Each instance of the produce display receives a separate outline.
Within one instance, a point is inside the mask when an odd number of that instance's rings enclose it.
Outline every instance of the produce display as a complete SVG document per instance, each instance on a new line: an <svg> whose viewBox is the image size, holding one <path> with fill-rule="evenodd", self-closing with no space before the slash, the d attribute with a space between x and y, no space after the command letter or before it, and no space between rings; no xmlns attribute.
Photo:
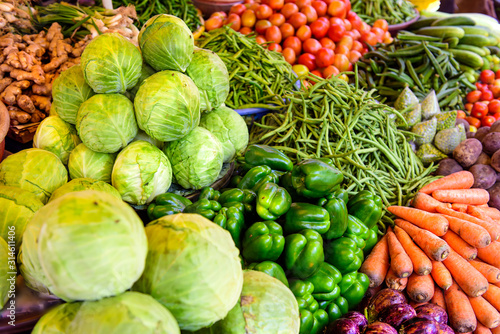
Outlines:
<svg viewBox="0 0 500 334"><path fill-rule="evenodd" d="M405 0L400 1L392 0L387 0L383 1L377 0L352 0L352 10L357 13L360 17L362 19L369 24L373 24L378 19L385 19L389 25L394 25L404 23L416 17L417 13L412 2Z"/></svg>

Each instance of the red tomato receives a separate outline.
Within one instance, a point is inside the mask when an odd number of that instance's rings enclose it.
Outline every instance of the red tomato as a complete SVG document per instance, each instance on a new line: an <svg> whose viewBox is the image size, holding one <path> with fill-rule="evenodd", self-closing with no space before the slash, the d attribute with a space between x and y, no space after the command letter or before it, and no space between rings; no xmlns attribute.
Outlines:
<svg viewBox="0 0 500 334"><path fill-rule="evenodd" d="M296 55L293 49L289 48L285 48L284 50L283 48L282 54L285 59L288 63L292 65L295 63L296 59Z"/></svg>
<svg viewBox="0 0 500 334"><path fill-rule="evenodd" d="M300 55L298 59L298 63L302 65L304 65L311 71L315 70L317 68L316 63L316 58L314 55L307 53L303 53L305 54Z"/></svg>
<svg viewBox="0 0 500 334"><path fill-rule="evenodd" d="M349 55L350 50L344 45L337 44L337 45L334 51L335 51L335 54L340 54Z"/></svg>
<svg viewBox="0 0 500 334"><path fill-rule="evenodd" d="M464 106L466 110L470 113L471 109L472 111L473 103L466 103Z"/></svg>
<svg viewBox="0 0 500 334"><path fill-rule="evenodd" d="M304 52L314 54L312 55L316 55L316 54L322 47L321 43L317 40L313 38L310 38L303 42L303 48Z"/></svg>
<svg viewBox="0 0 500 334"><path fill-rule="evenodd" d="M271 22L267 20L260 20L256 22L255 26L255 30L258 34L263 35L268 28L272 26Z"/></svg>
<svg viewBox="0 0 500 334"><path fill-rule="evenodd" d="M279 27L282 34L282 38L285 39L291 36L294 36L295 30L293 26L289 23L285 23Z"/></svg>
<svg viewBox="0 0 500 334"><path fill-rule="evenodd" d="M267 41L271 41L276 43L280 43L282 39L281 31L280 31L279 27L275 26L270 26L265 32L265 36Z"/></svg>
<svg viewBox="0 0 500 334"><path fill-rule="evenodd" d="M333 64L335 55L333 51L330 49L326 48L322 48L317 52L316 57L316 65L321 68L329 66Z"/></svg>
<svg viewBox="0 0 500 334"><path fill-rule="evenodd" d="M329 38L325 37L321 39L320 42L322 46L323 47L328 48L334 50L336 46L335 43Z"/></svg>
<svg viewBox="0 0 500 334"><path fill-rule="evenodd" d="M353 50L352 49L349 53L348 58L350 63L356 63L361 57L362 56L360 52Z"/></svg>
<svg viewBox="0 0 500 334"><path fill-rule="evenodd" d="M480 79L483 83L492 84L495 79L495 73L491 70L483 70L480 75Z"/></svg>
<svg viewBox="0 0 500 334"><path fill-rule="evenodd" d="M267 5L273 9L277 10L281 9L284 5L284 0L269 0L269 4Z"/></svg>
<svg viewBox="0 0 500 334"><path fill-rule="evenodd" d="M233 29L237 31L240 30L241 26L241 19L239 15L235 14L230 14L226 20L224 21L224 25L228 25L229 26Z"/></svg>
<svg viewBox="0 0 500 334"><path fill-rule="evenodd" d="M496 79L500 79L500 69L496 71L495 75Z"/></svg>
<svg viewBox="0 0 500 334"><path fill-rule="evenodd" d="M306 25L302 26L296 31L296 36L303 42L306 40L311 38L311 36L312 36L310 27Z"/></svg>
<svg viewBox="0 0 500 334"><path fill-rule="evenodd" d="M457 118L461 119L465 119L466 117L466 113L464 111L460 110L458 110L457 113Z"/></svg>
<svg viewBox="0 0 500 334"><path fill-rule="evenodd" d="M250 3L252 4L248 4L246 5L247 9L252 10L255 12L260 5L259 3Z"/></svg>
<svg viewBox="0 0 500 334"><path fill-rule="evenodd" d="M340 18L336 17L331 17L329 20L330 25L337 24L343 26L345 25L344 20Z"/></svg>
<svg viewBox="0 0 500 334"><path fill-rule="evenodd" d="M326 15L327 9L328 7L326 3L325 2L316 0L317 1L312 1L312 4L311 4L316 11L318 16L320 16L321 17Z"/></svg>
<svg viewBox="0 0 500 334"><path fill-rule="evenodd" d="M266 19L270 17L273 13L273 11L269 6L265 5L260 5L257 9L255 13L257 18L260 20Z"/></svg>
<svg viewBox="0 0 500 334"><path fill-rule="evenodd" d="M469 123L469 125L479 128L481 125L481 121L475 117L469 116L464 119Z"/></svg>
<svg viewBox="0 0 500 334"><path fill-rule="evenodd" d="M494 98L493 94L490 89L486 89L482 92L481 96L481 100L484 101L490 101Z"/></svg>
<svg viewBox="0 0 500 334"><path fill-rule="evenodd" d="M253 32L251 28L247 27L242 27L239 31L241 34L246 35L247 35Z"/></svg>
<svg viewBox="0 0 500 334"><path fill-rule="evenodd" d="M361 41L369 45L373 46L377 44L377 38L375 34L371 32L366 32L361 34Z"/></svg>
<svg viewBox="0 0 500 334"><path fill-rule="evenodd" d="M318 70L313 70L315 71L311 71L310 73L317 76L321 78L323 78L322 73Z"/></svg>
<svg viewBox="0 0 500 334"><path fill-rule="evenodd" d="M351 49L351 50L360 52L361 53L363 49L363 47L362 43L356 40L353 41L353 45Z"/></svg>
<svg viewBox="0 0 500 334"><path fill-rule="evenodd" d="M290 17L289 22L290 23L294 26L295 29L297 29L306 24L307 22L307 18L304 14L299 12L294 14Z"/></svg>
<svg viewBox="0 0 500 334"><path fill-rule="evenodd" d="M479 101L481 97L482 92L478 90L477 90L469 92L466 96L466 100L470 103L474 103Z"/></svg>
<svg viewBox="0 0 500 334"><path fill-rule="evenodd" d="M349 60L347 56L342 54L337 54L334 56L334 60L333 65L338 68L340 72L343 72L348 70L350 65Z"/></svg>
<svg viewBox="0 0 500 334"><path fill-rule="evenodd" d="M371 30L371 32L375 34L376 37L378 42L382 42L384 38L385 32L381 28L373 27Z"/></svg>
<svg viewBox="0 0 500 334"><path fill-rule="evenodd" d="M246 9L247 9L245 5L243 4L237 4L232 6L229 12L229 14L236 14L240 16L241 16Z"/></svg>
<svg viewBox="0 0 500 334"><path fill-rule="evenodd" d="M290 48L294 51L296 55L299 55L301 52L302 44L299 38L295 36L290 36L284 40L282 47L285 48Z"/></svg>
<svg viewBox="0 0 500 334"><path fill-rule="evenodd" d="M254 27L254 26L256 22L256 16L254 11L252 10L247 10L241 15L242 26L251 28Z"/></svg>
<svg viewBox="0 0 500 334"><path fill-rule="evenodd" d="M327 6L334 0L323 0L323 1Z"/></svg>
<svg viewBox="0 0 500 334"><path fill-rule="evenodd" d="M475 84L477 89L481 91L487 88L487 85L479 82L478 80Z"/></svg>
<svg viewBox="0 0 500 334"><path fill-rule="evenodd" d="M494 114L493 117L495 117L496 120L499 120L500 118L500 112L498 112Z"/></svg>
<svg viewBox="0 0 500 334"><path fill-rule="evenodd" d="M209 31L219 28L223 26L223 19L217 16L209 18L205 22L205 28L208 32Z"/></svg>
<svg viewBox="0 0 500 334"><path fill-rule="evenodd" d="M328 20L325 24L325 20L318 20L310 24L311 31L313 36L318 39L325 37L328 31L329 27L329 23Z"/></svg>
<svg viewBox="0 0 500 334"><path fill-rule="evenodd" d="M282 52L282 48L280 44L276 43L272 43L268 45L268 49L274 51L282 53L280 52Z"/></svg>
<svg viewBox="0 0 500 334"><path fill-rule="evenodd" d="M299 9L305 6L307 6L311 5L312 1L313 0L298 0L295 2Z"/></svg>
<svg viewBox="0 0 500 334"><path fill-rule="evenodd" d="M339 42L338 45L342 45L346 47L347 47L348 50L351 50L353 45L354 40L353 39L351 36L344 35Z"/></svg>
<svg viewBox="0 0 500 334"><path fill-rule="evenodd" d="M328 13L329 15L343 19L345 18L347 13L346 8L346 4L342 1L337 0L333 0L328 7Z"/></svg>
<svg viewBox="0 0 500 334"><path fill-rule="evenodd" d="M300 12L307 16L307 23L309 23L309 24L317 20L318 18L317 12L316 11L311 5L307 5L302 7Z"/></svg>
<svg viewBox="0 0 500 334"><path fill-rule="evenodd" d="M219 17L224 20L225 19L227 18L227 14L225 12L219 11L220 12L216 12L212 13L210 17Z"/></svg>
<svg viewBox="0 0 500 334"><path fill-rule="evenodd" d="M386 32L388 31L388 24L386 20L382 19L379 19L374 22L373 27L379 28Z"/></svg>
<svg viewBox="0 0 500 334"><path fill-rule="evenodd" d="M285 18L282 14L278 13L274 13L276 14L271 15L269 19L269 20L273 26L275 26L279 27L285 23Z"/></svg>
<svg viewBox="0 0 500 334"><path fill-rule="evenodd" d="M290 18L292 15L299 12L299 9L295 3L286 3L281 10L281 14L283 14L284 15L286 19Z"/></svg>
<svg viewBox="0 0 500 334"><path fill-rule="evenodd" d="M492 86L491 84L491 90L495 98L499 98L500 96L500 85L493 84Z"/></svg>
<svg viewBox="0 0 500 334"><path fill-rule="evenodd" d="M343 1L346 6L346 14L351 11L351 2L348 0L343 0Z"/></svg>
<svg viewBox="0 0 500 334"><path fill-rule="evenodd" d="M260 35L259 34L256 38L256 42L261 45L267 42L264 36Z"/></svg>
<svg viewBox="0 0 500 334"><path fill-rule="evenodd" d="M473 106L471 111L471 115L476 118L481 119L488 114L488 107L485 103L481 102L475 102Z"/></svg>
<svg viewBox="0 0 500 334"><path fill-rule="evenodd" d="M349 20L345 19L343 20L344 22L344 26L345 26L347 31L351 31L352 29L352 24Z"/></svg>
<svg viewBox="0 0 500 334"><path fill-rule="evenodd" d="M481 125L491 127L491 126L496 120L494 116L485 116L481 121Z"/></svg>
<svg viewBox="0 0 500 334"><path fill-rule="evenodd" d="M342 38L344 35L346 31L344 25L332 24L329 29L328 32L328 36L331 40L335 42L339 42Z"/></svg>
<svg viewBox="0 0 500 334"><path fill-rule="evenodd" d="M330 65L323 70L323 74L324 78L329 78L329 77L338 75L340 73L338 69L335 66L331 65Z"/></svg>
<svg viewBox="0 0 500 334"><path fill-rule="evenodd" d="M500 112L500 100L495 99L491 101L490 102L488 105L488 109L489 113L494 114Z"/></svg>

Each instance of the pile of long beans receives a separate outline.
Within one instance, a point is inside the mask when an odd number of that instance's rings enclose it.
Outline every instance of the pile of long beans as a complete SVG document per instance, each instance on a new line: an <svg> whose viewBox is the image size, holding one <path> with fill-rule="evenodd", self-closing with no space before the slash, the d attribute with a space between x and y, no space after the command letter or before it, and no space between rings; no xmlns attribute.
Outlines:
<svg viewBox="0 0 500 334"><path fill-rule="evenodd" d="M232 109L255 108L261 108L276 109L281 107L271 105L280 103L283 95L294 89L294 83L298 80L291 67L279 53L266 49L257 43L254 36L245 36L226 26L203 34L196 42L198 47L214 51L224 62L230 74L230 92L225 104Z"/></svg>
<svg viewBox="0 0 500 334"><path fill-rule="evenodd" d="M463 109L463 99L468 89L475 89L473 84L469 81L466 74L460 69L460 65L447 50L449 44L442 42L440 38L416 35L408 32L398 34L393 44L381 46L375 50L366 53L357 64L359 68L360 84L364 87L370 89L376 89L379 95L386 98L389 104L395 101L401 91L405 86L409 86L419 99L423 99L432 89L436 92L440 107L444 109Z"/></svg>
<svg viewBox="0 0 500 334"><path fill-rule="evenodd" d="M384 104L379 103L373 98L374 91L363 91L335 77L317 83L309 89L294 92L286 96L286 113L270 113L264 116L260 122L254 123L251 132L251 142L269 145L285 152L295 161L311 158L331 158L336 166L344 175L344 184L349 193L354 194L364 189L379 193L386 205L404 205L420 187L434 179L430 174L436 168L431 165L426 169L416 156L405 137L405 132L397 129L394 120L387 115L396 113L398 117L402 117L398 112Z"/></svg>
<svg viewBox="0 0 500 334"><path fill-rule="evenodd" d="M389 25L394 25L406 22L410 20L416 16L415 6L409 0L353 0L351 2L353 11L368 24L372 25L378 19L385 19Z"/></svg>

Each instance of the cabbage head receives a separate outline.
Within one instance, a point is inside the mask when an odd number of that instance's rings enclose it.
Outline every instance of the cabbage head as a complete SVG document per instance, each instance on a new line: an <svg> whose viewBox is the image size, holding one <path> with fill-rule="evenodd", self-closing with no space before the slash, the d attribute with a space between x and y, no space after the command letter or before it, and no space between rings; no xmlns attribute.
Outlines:
<svg viewBox="0 0 500 334"><path fill-rule="evenodd" d="M170 310L183 330L195 330L209 326L219 320L224 318L237 302L240 295L243 283L243 274L239 257L239 253L229 232L200 215L182 213L163 217L150 223L145 227L148 240L148 252L145 269L142 276L133 286L133 290L149 294Z"/></svg>
<svg viewBox="0 0 500 334"><path fill-rule="evenodd" d="M147 135L144 131L140 130L139 130L137 135L132 141L132 142L139 141L139 140L146 141L152 144L158 148L162 150L164 146L164 142L157 140Z"/></svg>
<svg viewBox="0 0 500 334"><path fill-rule="evenodd" d="M225 65L218 55L212 51L198 48L195 49L193 58L189 66L186 71L186 73L195 83L200 93L200 111L209 111L222 105L225 101L229 93L229 74Z"/></svg>
<svg viewBox="0 0 500 334"><path fill-rule="evenodd" d="M136 85L130 89L129 88L128 94L130 98L132 101L134 100L138 90L140 86L144 81L146 79L152 75L156 73L156 71L148 65L145 63L143 63L140 77Z"/></svg>
<svg viewBox="0 0 500 334"><path fill-rule="evenodd" d="M52 196L50 197L49 202L50 202L68 193L77 191L92 190L100 191L108 193L121 200L121 197L118 191L114 187L109 184L105 182L89 178L78 178L70 181L53 192Z"/></svg>
<svg viewBox="0 0 500 334"><path fill-rule="evenodd" d="M208 113L203 114L200 122L200 126L210 131L214 136L218 138L222 145L224 153L223 162L229 162L234 158L236 154L241 153L244 151L248 144L249 138L248 128L244 119L235 111L225 106L221 106L213 111Z"/></svg>
<svg viewBox="0 0 500 334"><path fill-rule="evenodd" d="M66 169L62 162L54 153L44 150L36 148L31 148L19 152L9 156L0 163L0 186L4 185L7 186L18 187L34 194L42 203L46 204L53 192L68 181L68 174Z"/></svg>
<svg viewBox="0 0 500 334"><path fill-rule="evenodd" d="M9 296L10 282L8 280L9 276L8 272L10 272L9 268L9 247L6 241L0 236L0 308L1 310L9 299L8 294Z"/></svg>
<svg viewBox="0 0 500 334"><path fill-rule="evenodd" d="M149 334L180 334L180 330L176 320L168 310L150 296L137 292L124 292L123 294L94 301L88 301L62 304L51 310L40 319L31 334Z"/></svg>
<svg viewBox="0 0 500 334"><path fill-rule="evenodd" d="M177 183L186 189L200 189L215 182L222 169L223 159L223 148L219 140L209 131L201 127L197 127L185 137L179 140L167 144L164 150L172 165L172 169L174 177Z"/></svg>
<svg viewBox="0 0 500 334"><path fill-rule="evenodd" d="M134 103L137 120L140 129L144 131L151 137L163 142L172 141L180 139L189 133L194 127L198 126L200 118L200 98L198 89L192 80L187 76L179 72L171 71L163 71L155 74L146 79L140 87L135 98Z"/></svg>
<svg viewBox="0 0 500 334"><path fill-rule="evenodd" d="M82 104L78 113L76 126L79 135L83 143L89 148L94 151L102 153L115 153L127 145L137 135L138 127L135 119L133 103L123 95L117 94L97 94Z"/></svg>
<svg viewBox="0 0 500 334"><path fill-rule="evenodd" d="M81 104L95 94L91 87L87 83L85 80L81 65L76 65L64 71L53 81L52 93L51 116L54 113L70 124L76 124L76 118L78 110Z"/></svg>
<svg viewBox="0 0 500 334"><path fill-rule="evenodd" d="M86 47L81 57L81 64L85 79L92 89L97 93L124 93L129 89L136 85L141 75L142 59L141 52L134 44L118 33L107 33L99 36L92 40Z"/></svg>
<svg viewBox="0 0 500 334"><path fill-rule="evenodd" d="M68 163L69 174L71 179L82 178L90 178L106 182L111 184L111 173L117 154L100 153L93 151L81 143L71 152Z"/></svg>
<svg viewBox="0 0 500 334"><path fill-rule="evenodd" d="M9 240L9 232L14 226L16 246L16 252L20 249L23 234L27 223L32 217L44 204L32 193L17 187L4 186L0 186L0 238L7 240Z"/></svg>
<svg viewBox="0 0 500 334"><path fill-rule="evenodd" d="M21 273L30 279L28 286L35 280L35 287L46 286L51 293L66 301L98 299L119 294L129 289L140 276L144 268L147 251L147 241L142 221L131 207L111 194L93 190L87 190L69 193L47 204L36 213L26 227L19 256Z"/></svg>
<svg viewBox="0 0 500 334"><path fill-rule="evenodd" d="M43 149L49 151L57 155L62 162L66 165L68 161L71 151L81 142L76 130L74 126L57 116L49 116L40 123L35 133L33 141L33 147Z"/></svg>
<svg viewBox="0 0 500 334"><path fill-rule="evenodd" d="M123 200L131 204L138 205L149 204L157 195L165 193L170 187L172 180L172 170L170 162L164 153L151 143L144 141L137 141L130 144L119 153L115 162L112 173L112 184L119 192Z"/></svg>
<svg viewBox="0 0 500 334"><path fill-rule="evenodd" d="M194 44L194 39L190 30L183 20L172 15L164 14L160 14L150 18L143 26L138 37L140 48L145 61L157 71L168 70L172 70L184 72L189 65L193 56Z"/></svg>

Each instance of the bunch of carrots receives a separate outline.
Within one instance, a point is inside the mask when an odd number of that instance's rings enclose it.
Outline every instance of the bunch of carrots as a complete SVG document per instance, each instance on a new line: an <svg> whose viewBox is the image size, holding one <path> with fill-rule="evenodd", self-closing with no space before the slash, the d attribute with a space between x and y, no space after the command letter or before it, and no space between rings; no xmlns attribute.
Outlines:
<svg viewBox="0 0 500 334"><path fill-rule="evenodd" d="M458 333L491 334L500 334L500 243L498 239L500 235L500 213L497 209L488 207L489 193L483 189L471 189L474 182L473 175L467 171L461 171L437 180L423 187L411 202L412 207L392 206L387 209L399 218L395 220L395 225L376 245L359 270L369 276L371 287L380 287L384 281L388 287L402 291L406 289L408 296L416 303L434 303L441 306L447 310L451 327Z"/></svg>

